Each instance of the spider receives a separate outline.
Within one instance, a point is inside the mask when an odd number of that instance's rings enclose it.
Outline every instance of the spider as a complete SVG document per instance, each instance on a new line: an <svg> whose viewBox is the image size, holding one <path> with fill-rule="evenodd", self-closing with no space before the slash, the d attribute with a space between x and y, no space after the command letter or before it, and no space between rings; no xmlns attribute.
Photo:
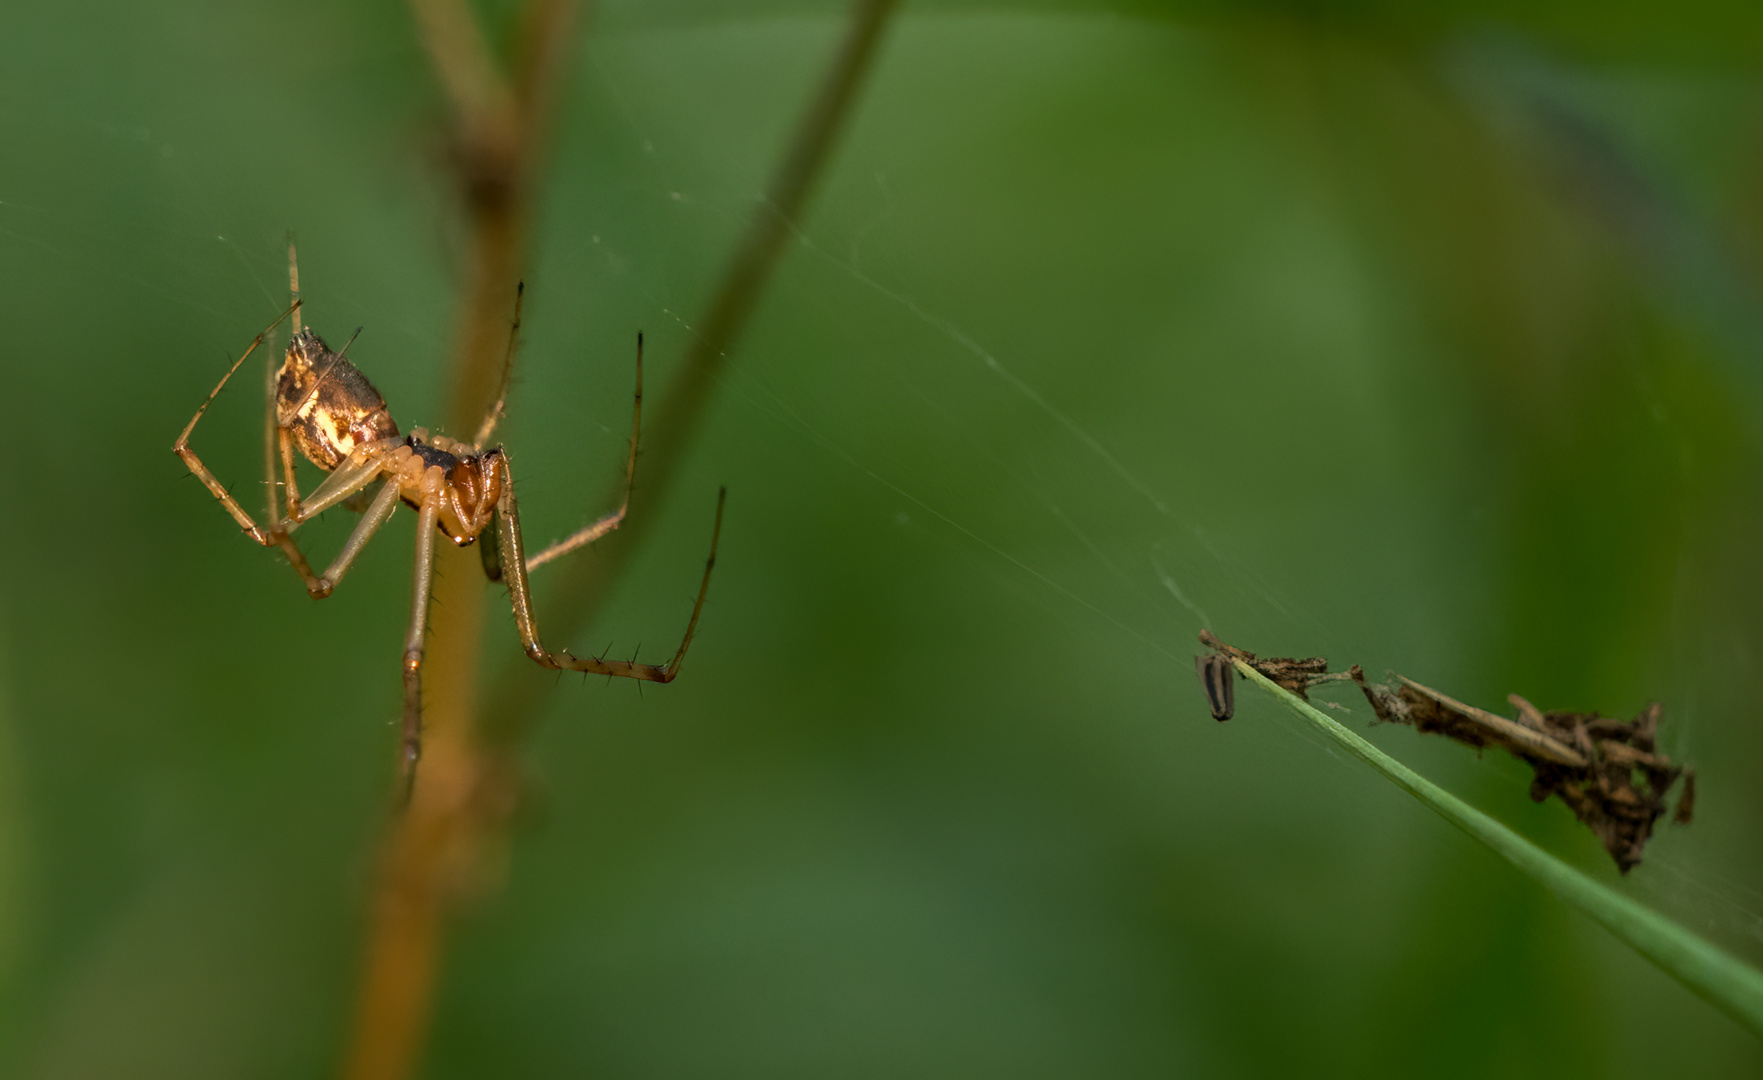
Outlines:
<svg viewBox="0 0 1763 1080"><path fill-rule="evenodd" d="M506 580L518 633L527 655L542 667L665 683L674 680L694 635L715 560L726 490L719 493L710 552L690 619L675 655L662 665L575 656L542 644L534 618L528 574L539 566L596 540L620 526L628 506L640 429L643 338L638 337L636 386L623 500L616 510L532 556L526 556L508 455L501 445L486 446L503 416L524 288L518 290L498 396L469 444L415 427L402 436L381 395L341 351L333 352L311 328L303 328L294 250L290 247L291 306L251 342L183 429L172 449L256 543L281 549L313 598L328 597L369 540L403 501L418 512L411 616L404 644L401 775L408 786L421 753L421 676L437 531L461 548L482 539L483 566L490 581ZM285 517L276 504L273 460L266 462L270 489L268 526L260 526L188 446L191 432L235 372L284 320L291 320L292 339L270 387L265 437L278 445L286 496ZM292 536L298 526L340 502L365 513L325 572L316 575ZM330 475L304 498L296 486L294 450ZM369 497L368 487L384 478L378 490Z"/></svg>

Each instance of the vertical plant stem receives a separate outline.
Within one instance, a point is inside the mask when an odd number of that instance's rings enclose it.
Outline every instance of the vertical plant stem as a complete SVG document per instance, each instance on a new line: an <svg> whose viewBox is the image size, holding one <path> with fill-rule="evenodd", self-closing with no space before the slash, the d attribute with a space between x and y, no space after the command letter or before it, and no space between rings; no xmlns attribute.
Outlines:
<svg viewBox="0 0 1763 1080"><path fill-rule="evenodd" d="M350 1080L395 1080L413 1075L424 1045L448 910L474 889L481 875L478 799L483 766L474 724L485 586L476 554L442 543L436 553L436 582L424 664L424 752L408 802L389 826L370 909L353 1030L342 1075ZM505 80L463 0L412 0L413 14L454 113L455 150L469 232L468 257L448 420L450 431L464 438L474 432L499 380L508 322L526 254L533 185L546 111L573 39L574 3L569 0L537 0L527 8L513 80Z"/></svg>
<svg viewBox="0 0 1763 1080"><path fill-rule="evenodd" d="M1290 692L1278 686L1241 659L1233 659L1236 668L1248 680L1262 686L1311 725L1457 827L1492 849L1568 903L1593 918L1626 944L1758 1036L1763 1038L1763 974L1678 924L1566 864L1491 817L1440 788Z"/></svg>
<svg viewBox="0 0 1763 1080"><path fill-rule="evenodd" d="M370 911L354 1034L343 1074L349 1080L394 1080L412 1075L420 1059L450 907L482 887L484 851L499 844L505 831L512 755L533 714L498 709L493 723L475 714L481 616L486 591L475 555L443 543L437 552L437 579L425 672L425 750L408 805L391 826ZM557 81L574 6L562 0L538 0L527 10L515 78L502 84L462 0L411 0L421 32L455 112L461 174L473 232L450 422L455 434L470 434L493 393L516 282L525 257L537 134ZM723 279L704 326L665 399L648 443L646 488L658 497L704 409L724 355L743 327L846 117L894 0L859 0L850 32ZM624 563L602 559L595 582L603 589ZM561 630L578 623L587 601L576 600L577 618L559 618ZM520 673L541 684L528 664Z"/></svg>

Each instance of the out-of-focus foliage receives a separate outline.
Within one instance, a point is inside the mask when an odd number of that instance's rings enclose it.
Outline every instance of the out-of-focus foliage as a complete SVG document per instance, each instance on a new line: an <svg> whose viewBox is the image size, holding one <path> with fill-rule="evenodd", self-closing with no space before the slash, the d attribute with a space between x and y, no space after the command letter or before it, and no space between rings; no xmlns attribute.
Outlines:
<svg viewBox="0 0 1763 1080"><path fill-rule="evenodd" d="M1754 961L1763 958L1760 485L1763 14L1741 6L1213 4L908 5L891 31L859 112L635 569L582 650L666 651L685 619L718 483L732 491L718 576L686 674L670 687L559 683L532 760L525 825L452 941L427 1076L1756 1076L1756 1040L1383 783L1327 753L1264 701L1213 724L1189 663L1202 618L1242 647L1395 668L1467 700L1632 713L1663 699L1667 750L1701 769L1700 821L1663 832L1623 887ZM0 15L0 307L9 459L0 622L0 1071L21 1077L300 1077L330 1069L347 1022L364 887L390 781L412 518L401 514L324 604L246 540L166 449L226 364L284 306L283 233L299 235L309 321L351 349L408 426L442 411L459 251L433 82L398 4L9 5ZM574 528L620 466L635 331L647 331L652 385L662 386L839 30L837 4L602 6L557 113L507 439L535 539ZM1530 805L1522 765L1382 728L1379 744L1578 865L1614 877L1601 848L1556 805ZM245 377L197 429L197 450L255 506L262 451L257 383ZM490 664L522 663L505 606L491 605ZM312 531L325 552L349 525L339 511Z"/></svg>

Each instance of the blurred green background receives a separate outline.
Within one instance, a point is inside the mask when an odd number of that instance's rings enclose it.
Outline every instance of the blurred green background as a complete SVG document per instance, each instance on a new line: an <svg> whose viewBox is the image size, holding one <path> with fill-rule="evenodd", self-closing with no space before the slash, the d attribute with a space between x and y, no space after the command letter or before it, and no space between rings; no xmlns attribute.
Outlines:
<svg viewBox="0 0 1763 1080"><path fill-rule="evenodd" d="M551 696L504 882L460 922L445 962L427 1077L1757 1076L1757 1040L1247 688L1230 725L1210 721L1190 665L1202 621L1241 647L1395 669L1489 708L1516 689L1542 706L1629 715L1664 700L1666 749L1700 767L1699 821L1662 832L1623 888L1756 963L1763 960L1761 434L1763 430L1763 11L1742 6L1216 4L908 4L891 27L855 117L640 557L579 651L670 649L688 612L717 485L731 489L720 564L686 675L667 688L563 680ZM285 304L283 234L298 234L309 323L351 349L407 427L442 413L462 245L434 83L401 4L94 3L0 9L0 296L8 457L0 621L0 1073L28 1078L324 1076L347 1031L364 898L390 780L413 515L400 515L324 604L239 532L167 448L224 367ZM518 378L505 429L535 542L577 527L621 467L634 332L648 332L651 380L663 386L843 25L839 3L612 2L588 19L544 178ZM1379 745L1605 881L1615 869L1563 806L1529 804L1527 768L1400 729L1375 729ZM262 403L245 378L197 429L197 451L256 507ZM487 673L524 661L500 598L490 603ZM350 524L333 512L308 544L328 553Z"/></svg>

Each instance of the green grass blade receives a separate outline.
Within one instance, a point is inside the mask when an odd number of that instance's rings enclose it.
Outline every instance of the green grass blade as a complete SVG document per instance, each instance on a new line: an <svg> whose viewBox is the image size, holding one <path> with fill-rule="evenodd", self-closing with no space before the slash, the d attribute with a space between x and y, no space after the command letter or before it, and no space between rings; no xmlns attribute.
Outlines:
<svg viewBox="0 0 1763 1080"><path fill-rule="evenodd" d="M1239 659L1234 664L1246 679L1261 685L1310 724L1457 827L1482 842L1555 893L1558 897L1589 915L1625 943L1758 1036L1763 1038L1763 974L1673 921L1583 874L1403 765L1293 693L1279 687Z"/></svg>

